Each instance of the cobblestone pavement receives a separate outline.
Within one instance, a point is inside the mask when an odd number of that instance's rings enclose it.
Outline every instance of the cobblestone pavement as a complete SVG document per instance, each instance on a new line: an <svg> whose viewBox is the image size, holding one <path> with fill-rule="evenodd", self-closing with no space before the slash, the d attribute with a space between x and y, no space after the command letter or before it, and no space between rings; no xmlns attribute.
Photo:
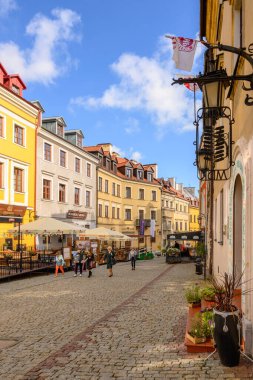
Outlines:
<svg viewBox="0 0 253 380"><path fill-rule="evenodd" d="M208 354L188 354L183 344L187 311L187 307L184 297L184 287L192 281L196 281L193 264L180 264L171 266L164 263L164 258L157 258L151 261L139 262L135 271L131 271L129 263L120 263L115 266L113 278L107 278L105 266L96 269L91 279L86 276L74 278L71 271L62 276L54 279L53 275L15 281L10 283L0 284L0 340L16 341L16 345L0 350L0 379L30 380L73 379L122 379L253 379L252 365L242 359L239 367L229 368L221 366L216 355L205 363L204 359Z"/></svg>

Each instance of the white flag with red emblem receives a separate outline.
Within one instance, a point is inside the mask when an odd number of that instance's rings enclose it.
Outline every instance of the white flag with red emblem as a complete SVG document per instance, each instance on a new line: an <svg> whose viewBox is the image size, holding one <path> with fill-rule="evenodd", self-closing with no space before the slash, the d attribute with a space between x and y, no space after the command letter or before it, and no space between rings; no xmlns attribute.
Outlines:
<svg viewBox="0 0 253 380"><path fill-rule="evenodd" d="M176 67L176 68L187 71L191 71L192 69L197 43L197 41L193 39L186 38L180 37L172 37L173 48L174 52L173 53L173 57L172 57L175 63Z"/></svg>

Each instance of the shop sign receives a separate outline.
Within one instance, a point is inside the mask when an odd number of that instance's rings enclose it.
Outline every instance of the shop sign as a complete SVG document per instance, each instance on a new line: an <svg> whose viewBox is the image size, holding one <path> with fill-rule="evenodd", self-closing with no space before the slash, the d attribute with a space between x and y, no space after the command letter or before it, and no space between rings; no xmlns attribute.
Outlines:
<svg viewBox="0 0 253 380"><path fill-rule="evenodd" d="M66 218L70 219L74 219L85 220L87 217L87 212L85 212L74 210L68 210Z"/></svg>
<svg viewBox="0 0 253 380"><path fill-rule="evenodd" d="M19 217L23 217L27 208L28 207L22 206L8 205L4 204L0 204L0 216L2 216L10 218Z"/></svg>

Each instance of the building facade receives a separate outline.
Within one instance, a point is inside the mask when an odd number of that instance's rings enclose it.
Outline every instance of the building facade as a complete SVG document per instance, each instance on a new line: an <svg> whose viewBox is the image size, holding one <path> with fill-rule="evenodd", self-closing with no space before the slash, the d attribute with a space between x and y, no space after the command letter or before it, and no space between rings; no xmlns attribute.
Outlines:
<svg viewBox="0 0 253 380"><path fill-rule="evenodd" d="M37 167L37 217L53 217L69 223L74 223L86 228L96 228L97 191L96 182L98 160L92 155L83 150L83 134L81 130L66 130L66 123L62 117L56 117L54 118L44 118L38 132ZM56 246L55 236L51 243ZM43 245L41 240L38 245Z"/></svg>
<svg viewBox="0 0 253 380"><path fill-rule="evenodd" d="M195 187L183 187L183 193L185 197L189 200L189 231L199 231L200 227L199 210L199 199L195 194Z"/></svg>
<svg viewBox="0 0 253 380"><path fill-rule="evenodd" d="M36 175L36 146L37 144L36 133L41 117L41 111L37 106L23 98L23 91L26 88L24 83L18 75L9 75L1 64L0 67L0 245L1 249L6 248L17 249L19 244L23 244L23 248L30 249L34 243L34 237L28 236L21 240L19 236L15 236L8 234L8 230L12 228L17 222L26 223L34 220L35 213Z"/></svg>
<svg viewBox="0 0 253 380"><path fill-rule="evenodd" d="M236 81L226 89L222 105L230 108L234 120L233 133L232 159L234 163L231 169L231 175L227 180L210 182L206 182L207 230L207 240L211 270L216 274L225 272L239 274L243 272L243 280L242 291L252 287L253 269L253 252L252 237L253 221L252 217L253 207L253 185L252 181L253 175L253 132L252 127L253 109L247 105L252 104L253 96L253 91L246 81ZM220 43L239 48L245 48L247 53L251 54L253 30L252 18L253 10L253 2L249 0L232 0L226 1L210 0L206 2L201 1L201 38L206 37L207 41L212 44ZM228 75L235 73L239 75L247 74L252 72L252 67L243 59L238 60L236 54L232 54L222 50L218 55L214 53L214 58L221 68L225 69ZM242 296L242 311L252 330L253 314L253 296ZM252 333L244 336L249 353L253 354Z"/></svg>
<svg viewBox="0 0 253 380"><path fill-rule="evenodd" d="M144 248L156 250L161 248L161 184L155 179L156 164L147 165L143 165L132 160L120 157L117 153L112 152L112 144L98 144L98 145L83 148L88 152L92 154L99 159L99 166L97 174L98 192L98 212L97 225L116 230L135 238L131 243L126 243L140 249Z"/></svg>

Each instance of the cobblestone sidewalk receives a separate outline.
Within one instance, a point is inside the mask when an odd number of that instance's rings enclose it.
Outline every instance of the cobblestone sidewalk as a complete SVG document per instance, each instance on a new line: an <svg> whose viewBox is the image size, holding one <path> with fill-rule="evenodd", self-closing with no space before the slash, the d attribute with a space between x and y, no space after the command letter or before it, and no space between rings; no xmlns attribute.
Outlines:
<svg viewBox="0 0 253 380"><path fill-rule="evenodd" d="M184 287L196 278L193 265L187 264L168 266L162 258L148 262L138 263L137 271L130 271L129 264L117 264L114 277L110 279L106 277L104 268L98 268L93 279L81 278L73 278L70 273L59 279L33 279L26 285L24 281L13 284L6 284L0 290L1 307L4 302L4 318L0 317L2 334L9 331L3 329L3 322L7 328L6 317L14 314L18 328L7 335L13 339L19 335L20 342L16 345L0 352L0 379L30 380L61 379L109 379L247 379L252 379L252 366L242 359L239 368L226 368L221 366L216 355L204 363L205 354L199 355L187 354L183 342L186 320L187 308L184 298ZM8 321L13 328L13 317Z"/></svg>

